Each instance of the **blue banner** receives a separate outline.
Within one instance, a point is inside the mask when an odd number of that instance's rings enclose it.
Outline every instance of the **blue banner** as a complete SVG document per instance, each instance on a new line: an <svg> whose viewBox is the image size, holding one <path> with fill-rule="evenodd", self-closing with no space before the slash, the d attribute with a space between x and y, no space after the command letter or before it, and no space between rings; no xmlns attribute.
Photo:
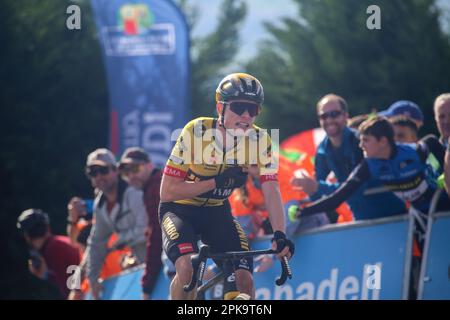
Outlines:
<svg viewBox="0 0 450 320"><path fill-rule="evenodd" d="M345 225L325 227L313 232L303 234L294 239L296 246L296 254L290 262L293 273L293 279L287 281L285 285L280 287L276 286L274 281L280 274L280 267L277 260L268 271L254 274L254 279L256 291L256 299L265 300L316 299L368 300L389 299L405 299L408 288L410 269L412 234L411 221L407 216L381 219L375 221L361 222ZM142 267L119 277L109 279L104 282L105 292L104 299L140 299L141 291L139 279L142 275ZM151 295L152 299L168 299L170 280L162 272ZM270 247L270 239L254 241L251 245L253 249L265 249Z"/></svg>
<svg viewBox="0 0 450 320"><path fill-rule="evenodd" d="M431 227L431 233L428 240L425 260L422 266L424 269L422 277L420 280L423 286L419 295L419 299L450 299L450 230L450 213L435 214L433 218L433 223Z"/></svg>
<svg viewBox="0 0 450 320"><path fill-rule="evenodd" d="M110 146L112 151L119 156L129 146L141 146L150 154L154 163L161 168L164 164L172 147L172 133L175 129L184 127L190 115L189 60L189 38L187 25L183 16L175 5L169 0L92 0L95 18L104 57L108 82L110 109Z"/></svg>

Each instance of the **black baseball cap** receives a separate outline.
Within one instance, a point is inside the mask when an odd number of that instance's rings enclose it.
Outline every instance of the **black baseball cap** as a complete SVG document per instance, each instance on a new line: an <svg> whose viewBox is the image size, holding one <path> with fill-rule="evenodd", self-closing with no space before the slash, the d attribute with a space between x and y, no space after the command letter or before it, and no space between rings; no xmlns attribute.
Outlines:
<svg viewBox="0 0 450 320"><path fill-rule="evenodd" d="M132 164L139 164L146 163L150 162L150 158L147 152L143 149L139 147L130 147L125 150L123 154L119 163L119 168L125 166L123 165Z"/></svg>

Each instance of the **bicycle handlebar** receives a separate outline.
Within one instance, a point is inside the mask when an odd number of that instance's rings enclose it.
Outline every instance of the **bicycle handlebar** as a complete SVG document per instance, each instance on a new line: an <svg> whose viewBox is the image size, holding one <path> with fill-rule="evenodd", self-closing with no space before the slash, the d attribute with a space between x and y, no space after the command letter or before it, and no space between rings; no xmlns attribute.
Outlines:
<svg viewBox="0 0 450 320"><path fill-rule="evenodd" d="M189 292L195 287L200 277L200 280L203 276L204 269L208 258L215 259L225 259L231 260L267 254L276 254L277 252L272 249L261 250L245 251L226 252L224 253L210 254L209 247L203 244L200 249L198 254L191 255L191 262L193 267L193 271L190 283L184 286L183 288L185 292ZM292 273L287 257L283 257L280 261L281 267L281 275L275 281L276 285L281 286L286 282L287 278L292 279ZM200 268L200 274L198 273Z"/></svg>

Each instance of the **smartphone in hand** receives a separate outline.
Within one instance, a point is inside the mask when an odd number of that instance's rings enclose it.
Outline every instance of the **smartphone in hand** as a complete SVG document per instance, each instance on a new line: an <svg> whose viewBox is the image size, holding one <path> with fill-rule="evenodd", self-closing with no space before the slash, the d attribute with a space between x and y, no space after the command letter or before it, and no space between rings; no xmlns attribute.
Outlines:
<svg viewBox="0 0 450 320"><path fill-rule="evenodd" d="M92 220L93 217L94 201L93 199L85 199L83 200L85 205L86 211L86 216L84 218L87 220Z"/></svg>

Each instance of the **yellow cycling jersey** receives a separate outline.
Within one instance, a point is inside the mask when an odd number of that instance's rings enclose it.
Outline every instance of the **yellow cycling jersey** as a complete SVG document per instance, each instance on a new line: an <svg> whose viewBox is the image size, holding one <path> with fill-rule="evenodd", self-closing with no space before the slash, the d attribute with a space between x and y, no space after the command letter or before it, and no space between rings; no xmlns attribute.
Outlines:
<svg viewBox="0 0 450 320"><path fill-rule="evenodd" d="M261 183L277 179L278 164L277 153L272 150L272 141L267 131L254 125L245 131L241 129L226 131L225 143L221 132L218 128L218 119L202 117L190 121L183 129L178 138L164 169L164 174L175 177L182 178L186 181L200 181L210 179L222 173L226 168L234 166L247 167L254 164L259 167ZM218 188L192 198L174 201L175 203L199 206L219 206L232 194L233 188Z"/></svg>

